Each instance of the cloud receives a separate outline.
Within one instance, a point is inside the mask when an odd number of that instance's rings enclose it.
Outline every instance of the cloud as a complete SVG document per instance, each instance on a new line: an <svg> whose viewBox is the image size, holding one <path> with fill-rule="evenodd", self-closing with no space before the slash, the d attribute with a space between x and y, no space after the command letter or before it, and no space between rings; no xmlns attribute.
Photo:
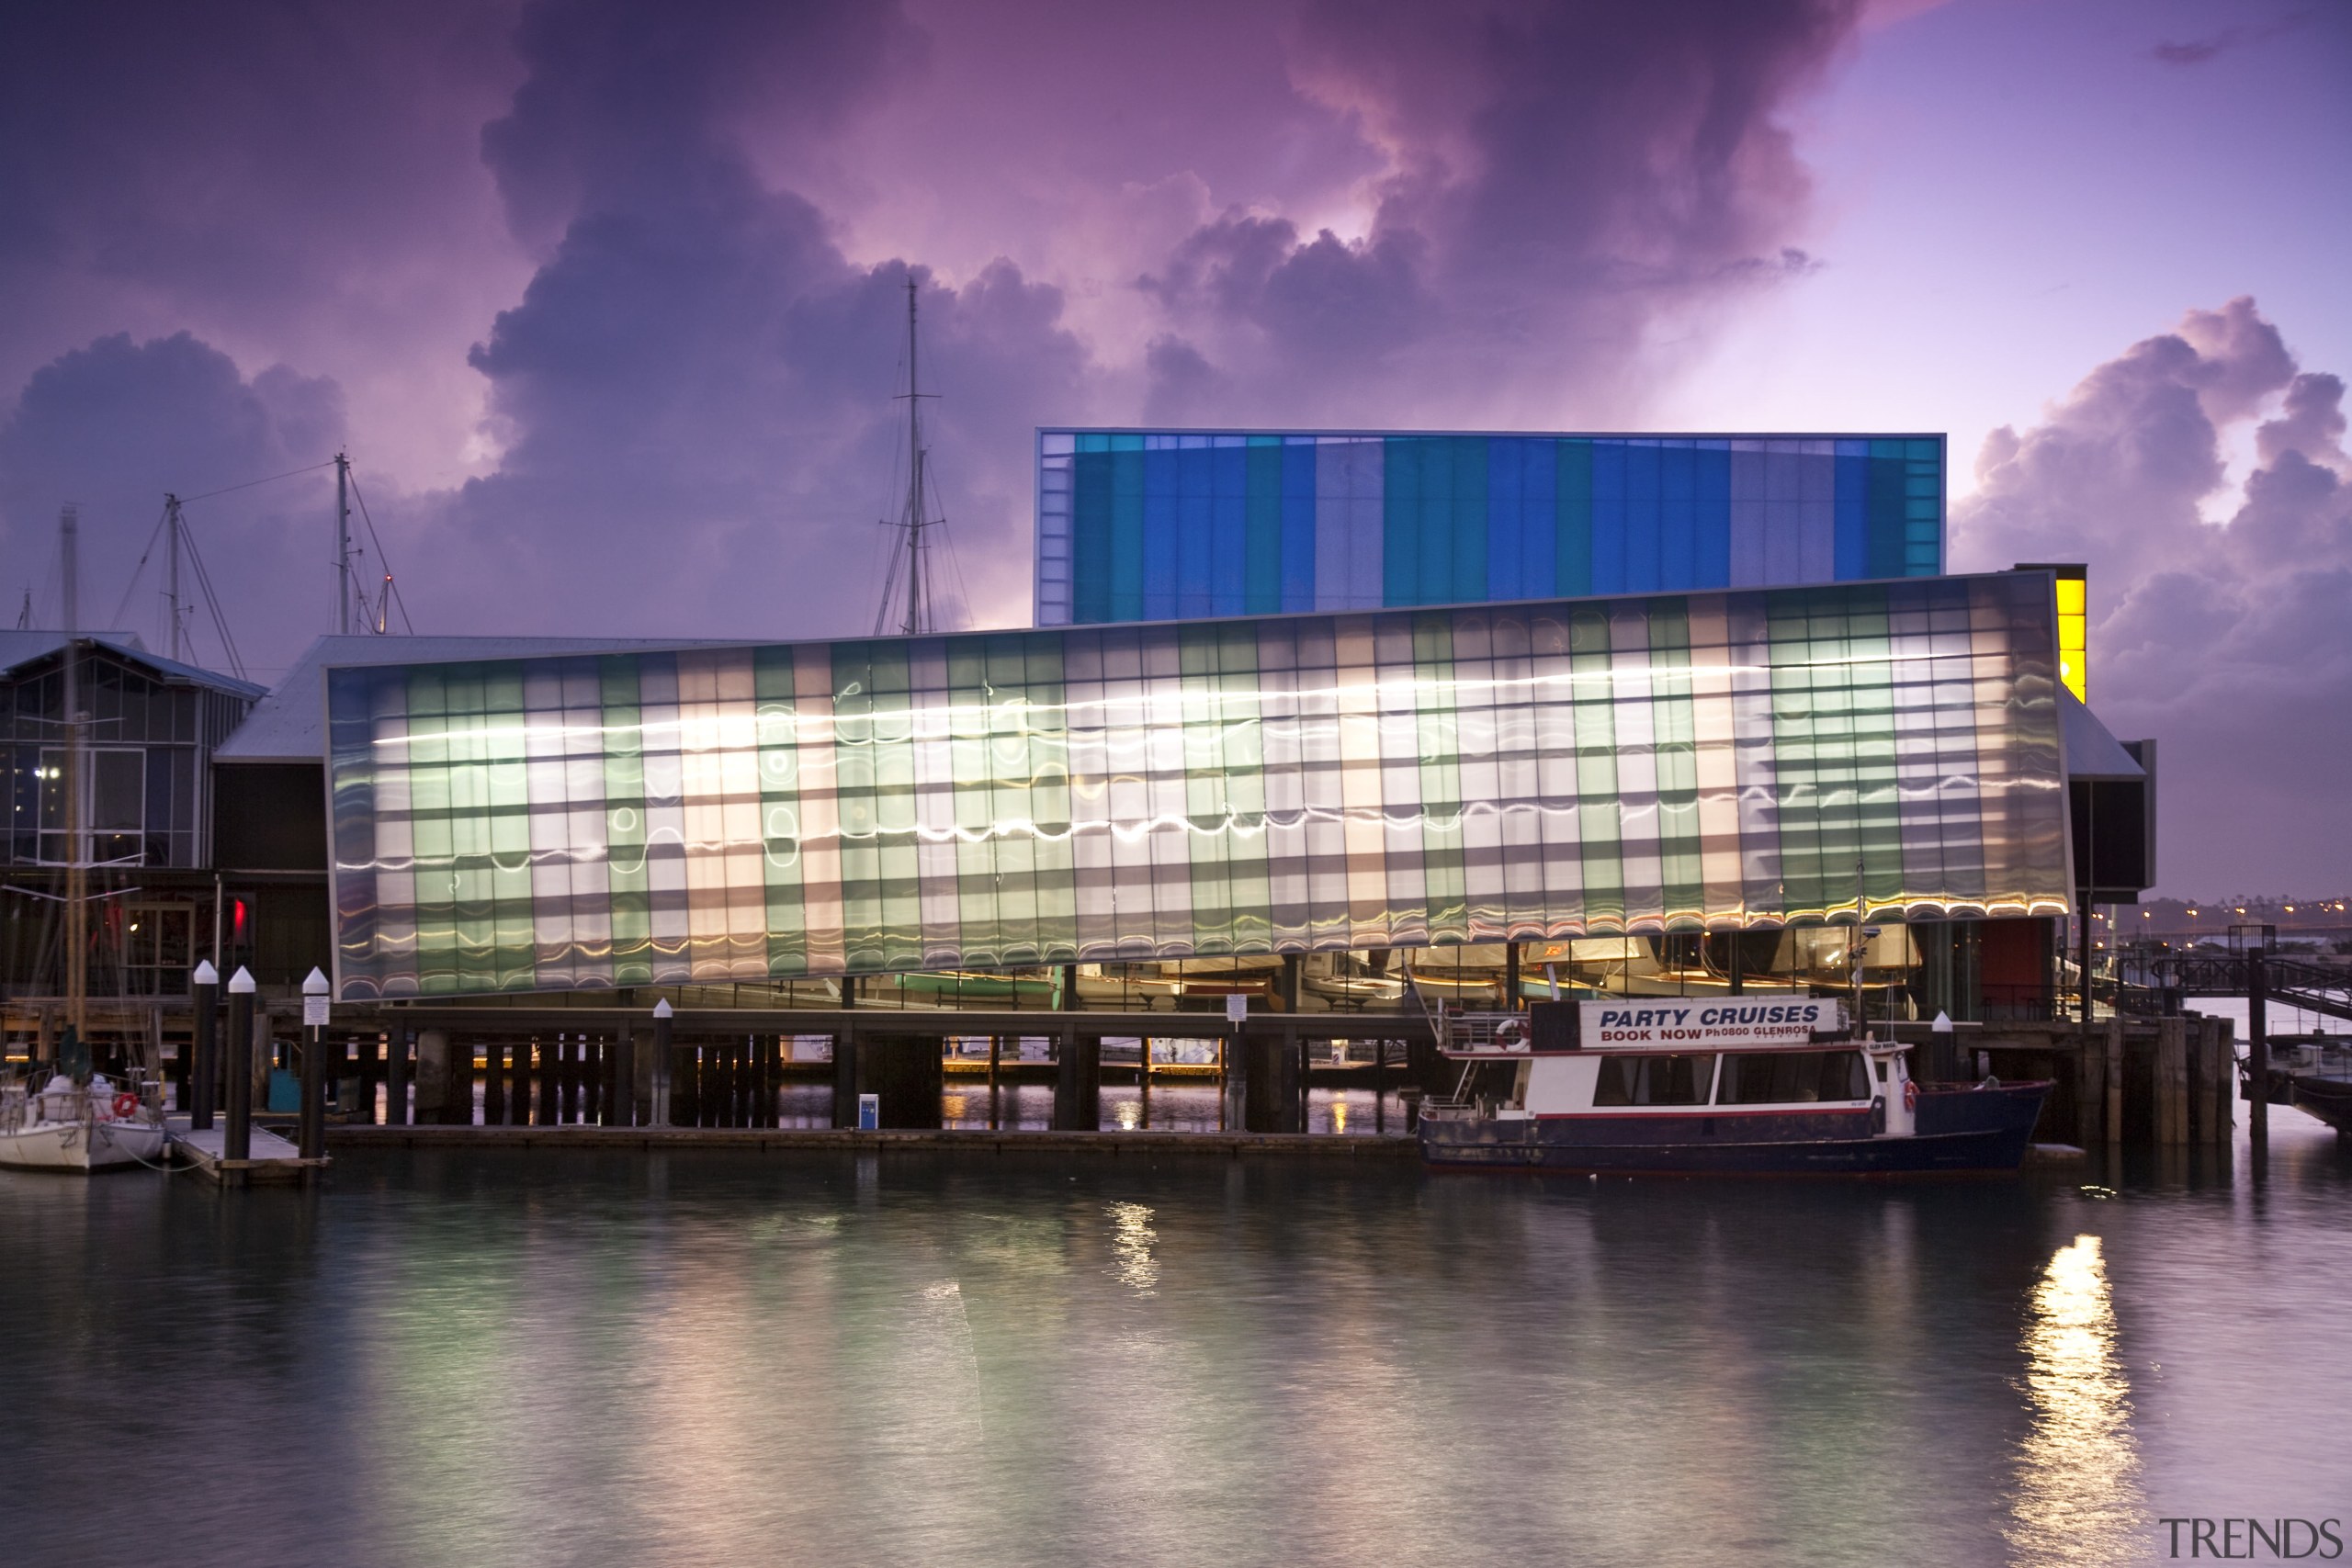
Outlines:
<svg viewBox="0 0 2352 1568"><path fill-rule="evenodd" d="M12 17L0 56L0 281L21 307L0 322L0 374L25 380L24 421L53 421L48 457L21 446L10 526L46 530L60 494L96 495L120 433L81 428L44 378L126 355L113 394L181 410L175 436L126 465L125 532L165 487L187 492L319 459L346 433L422 629L825 636L869 625L902 412L893 400L907 279L919 283L934 456L972 619L1006 625L1026 618L1033 426L1076 421L1492 425L1638 422L1643 395L1674 370L1653 345L1815 264L1802 245L1810 186L1784 120L1856 32L1846 0L1688 0L1649 8L1488 0L1465 7L1209 0L1191 7L726 3L436 3L368 12L123 4ZM251 630L281 660L323 624L321 565L296 512L231 574L275 609ZM250 439L224 412L240 401L275 411ZM209 364L208 392L150 349Z"/></svg>
<svg viewBox="0 0 2352 1568"><path fill-rule="evenodd" d="M1383 163L1363 190L1374 218L1361 238L1303 226L1283 212L1231 210L1199 227L1144 286L1207 361L1231 376L1249 403L1299 409L1306 423L1357 418L1483 424L1566 423L1575 409L1605 407L1616 421L1672 367L1655 351L1659 331L1814 265L1793 240L1806 212L1811 185L1781 117L1839 55L1857 27L1854 6L1825 3L1550 6L1499 1L1442 9L1408 4L1306 5L1291 29L1292 78L1303 95L1359 126Z"/></svg>
<svg viewBox="0 0 2352 1568"><path fill-rule="evenodd" d="M398 6L183 5L165 0L95 0L80 5L16 5L0 11L0 389L14 389L57 355L119 331L144 339L188 331L244 364L305 364L342 381L370 447L456 471L469 414L463 348L524 276L479 152L481 127L509 96L521 72L505 40L515 7L503 0L412 0Z"/></svg>
<svg viewBox="0 0 2352 1568"><path fill-rule="evenodd" d="M2150 49L2149 55L2162 63L2177 67L2190 67L2204 64L2233 50L2239 49L2298 28L2311 17L2309 10L2299 10L2266 24L2232 26L2201 39L2180 41L2161 41Z"/></svg>
<svg viewBox="0 0 2352 1568"><path fill-rule="evenodd" d="M2245 297L2212 311L2190 310L2175 332L2145 340L2094 370L2033 427L1996 431L1978 458L1979 491L1953 507L1954 561L1966 570L1999 569L2019 559L2083 559L2089 565L2091 704L2118 734L2160 739L2164 885L2190 895L2225 886L2339 885L2352 874L2352 842L2342 833L2332 793L2311 785L2352 765L2352 646L2343 634L2352 593L2352 488L2346 485L2344 382L2333 374L2301 372L2277 328ZM2224 482L2223 436L2253 423L2258 463L2234 496ZM2227 522L2204 520L2218 505Z"/></svg>
<svg viewBox="0 0 2352 1568"><path fill-rule="evenodd" d="M1025 600L1028 424L1085 374L1085 353L1059 323L1060 294L999 262L956 287L899 259L861 267L845 258L826 216L802 195L767 184L746 153L739 121L754 99L773 124L775 94L798 95L797 123L814 136L854 115L912 48L893 16L860 5L695 12L681 26L639 6L595 4L535 6L518 38L531 72L483 142L522 232L561 230L523 295L471 352L503 450L498 469L417 513L435 560L464 550L472 565L429 586L445 614L576 627L583 605L613 606L632 623L752 637L832 635L866 629L879 589L876 519L895 513L891 475L903 412L891 380L903 352L906 281L919 283L927 392L936 394L933 459L957 513L950 521L967 594L997 620ZM503 584L560 581L560 598L516 605Z"/></svg>
<svg viewBox="0 0 2352 1568"><path fill-rule="evenodd" d="M61 504L72 500L80 510L83 626L107 628L169 491L189 498L294 470L316 470L345 437L344 399L337 384L277 366L247 378L227 355L185 333L142 343L117 333L69 353L33 374L0 425L0 557L13 570L0 584L12 613L30 589L40 625L62 624L55 578L55 523ZM291 479L192 502L185 514L236 627L249 631L314 606L322 626L331 582L331 513L326 475L314 471ZM120 622L157 649L167 647L160 564L151 564ZM248 650L258 663L283 664L287 649L265 631ZM208 661L219 657L208 619L200 622L199 648Z"/></svg>

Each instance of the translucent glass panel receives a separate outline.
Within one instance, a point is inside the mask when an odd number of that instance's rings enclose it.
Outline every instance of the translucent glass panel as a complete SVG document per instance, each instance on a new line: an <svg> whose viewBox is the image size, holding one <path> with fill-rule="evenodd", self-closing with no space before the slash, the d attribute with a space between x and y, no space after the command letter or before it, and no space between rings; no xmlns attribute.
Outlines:
<svg viewBox="0 0 2352 1568"><path fill-rule="evenodd" d="M2065 900L2052 598L2041 579L2006 574L1887 583L688 651L330 671L339 987L354 998L1491 942L1818 919L1863 902L1874 915L2060 912Z"/></svg>
<svg viewBox="0 0 2352 1568"><path fill-rule="evenodd" d="M1806 584L1937 575L1943 567L1944 443L1940 436L1766 438L1250 434L1050 430L1039 433L1036 624L1049 626L1516 601L1571 595Z"/></svg>

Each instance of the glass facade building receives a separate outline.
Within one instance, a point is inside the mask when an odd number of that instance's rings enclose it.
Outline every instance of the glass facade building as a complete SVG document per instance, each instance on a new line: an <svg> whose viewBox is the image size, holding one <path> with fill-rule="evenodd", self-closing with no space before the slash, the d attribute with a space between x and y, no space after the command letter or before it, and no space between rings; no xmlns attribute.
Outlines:
<svg viewBox="0 0 2352 1568"><path fill-rule="evenodd" d="M336 669L327 677L337 992L348 999L1556 939L1599 933L1725 931L1848 916L2051 915L2066 909L2066 834L2053 603L2047 578L2008 574L1136 626Z"/></svg>
<svg viewBox="0 0 2352 1568"><path fill-rule="evenodd" d="M1702 436L1227 433L1046 429L1037 433L1035 622L1041 626L1103 624L1928 577L1944 570L1945 441L1941 435Z"/></svg>

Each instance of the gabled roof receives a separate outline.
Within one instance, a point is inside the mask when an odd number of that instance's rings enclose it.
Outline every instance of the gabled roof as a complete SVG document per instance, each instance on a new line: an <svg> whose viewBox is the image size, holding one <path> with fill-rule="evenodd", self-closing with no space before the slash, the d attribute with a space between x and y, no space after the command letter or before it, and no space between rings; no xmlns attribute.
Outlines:
<svg viewBox="0 0 2352 1568"><path fill-rule="evenodd" d="M739 646L741 639L531 637L417 637L328 634L315 640L275 688L268 691L242 724L214 753L214 761L225 763L323 763L325 755L322 671L334 667L549 658L617 651L645 651L709 646Z"/></svg>
<svg viewBox="0 0 2352 1568"><path fill-rule="evenodd" d="M266 687L150 652L136 633L122 631L94 631L74 634L81 639L102 646L167 680L201 685L251 700L264 696ZM54 630L12 630L0 631L0 676L13 674L17 670L59 651L69 638L65 632Z"/></svg>

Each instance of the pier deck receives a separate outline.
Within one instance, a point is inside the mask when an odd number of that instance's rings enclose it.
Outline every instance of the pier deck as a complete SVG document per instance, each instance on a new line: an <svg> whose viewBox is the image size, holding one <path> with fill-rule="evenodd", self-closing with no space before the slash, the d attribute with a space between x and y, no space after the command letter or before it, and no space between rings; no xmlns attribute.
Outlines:
<svg viewBox="0 0 2352 1568"><path fill-rule="evenodd" d="M331 1161L327 1157L307 1160L300 1157L297 1145L257 1124L250 1129L249 1157L240 1160L228 1159L223 1152L227 1128L219 1123L209 1129L191 1132L183 1122L172 1129L170 1145L191 1163L198 1173L223 1186L300 1180L311 1170L324 1168Z"/></svg>
<svg viewBox="0 0 2352 1568"><path fill-rule="evenodd" d="M452 1125L353 1125L329 1126L326 1135L331 1148L406 1147L650 1151L714 1148L756 1151L796 1149L869 1152L919 1148L950 1148L1002 1153L1080 1150L1123 1157L1178 1155L1233 1157L1248 1155L1307 1156L1359 1159L1417 1158L1419 1139L1408 1134L1260 1134L1125 1130L1114 1131L860 1130L661 1127Z"/></svg>

